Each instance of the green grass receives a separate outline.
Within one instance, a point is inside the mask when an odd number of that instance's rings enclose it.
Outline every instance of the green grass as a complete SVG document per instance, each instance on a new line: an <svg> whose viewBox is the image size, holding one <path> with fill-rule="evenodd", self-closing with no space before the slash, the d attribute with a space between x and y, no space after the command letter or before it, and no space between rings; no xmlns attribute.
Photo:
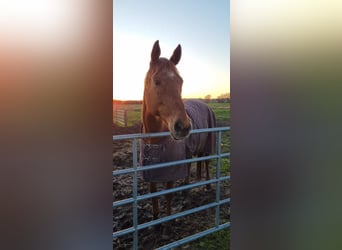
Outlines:
<svg viewBox="0 0 342 250"><path fill-rule="evenodd" d="M216 118L218 124L225 124L229 123L230 119L230 103L209 103L209 105L213 110L215 114Z"/></svg>
<svg viewBox="0 0 342 250"><path fill-rule="evenodd" d="M195 241L175 249L182 249L205 250L218 250L216 249L222 250L226 250L230 249L230 229L224 229L199 239Z"/></svg>
<svg viewBox="0 0 342 250"><path fill-rule="evenodd" d="M218 126L226 126L229 124L230 118L230 104L228 103L209 103L208 105L212 108L215 114ZM140 104L122 104L121 103L120 108L121 109L127 110L127 126L129 127L137 124L141 122L141 109L142 105Z"/></svg>
<svg viewBox="0 0 342 250"><path fill-rule="evenodd" d="M127 114L127 126L130 127L140 123L141 121L141 104L120 104L120 107L117 108L121 109L126 110ZM118 125L123 126L125 125L118 124ZM114 120L113 121L114 123Z"/></svg>
<svg viewBox="0 0 342 250"><path fill-rule="evenodd" d="M131 110L127 111L127 121L128 119L127 125L128 127L133 126L141 122L141 110L139 110L133 109L135 110Z"/></svg>

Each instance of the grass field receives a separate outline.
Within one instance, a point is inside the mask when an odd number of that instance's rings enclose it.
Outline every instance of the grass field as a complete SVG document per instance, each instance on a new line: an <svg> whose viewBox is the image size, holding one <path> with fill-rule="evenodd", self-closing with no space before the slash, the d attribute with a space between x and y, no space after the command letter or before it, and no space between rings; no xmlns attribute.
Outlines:
<svg viewBox="0 0 342 250"><path fill-rule="evenodd" d="M212 108L215 114L218 126L226 126L231 123L230 122L230 103L209 103L208 105ZM128 111L127 112L127 126L132 126L136 124L141 122L141 109L142 105L140 104L121 104L114 107ZM114 119L113 122L115 122Z"/></svg>
<svg viewBox="0 0 342 250"><path fill-rule="evenodd" d="M215 250L219 249L222 250L226 250L230 249L230 231L229 229L225 229L220 231L219 231L206 236L188 244L188 249L205 250Z"/></svg>
<svg viewBox="0 0 342 250"><path fill-rule="evenodd" d="M194 241L186 245L186 249L218 249L225 250L229 249L230 235L230 229L225 229ZM215 114L216 119L218 127L226 126L230 126L230 103L209 103L208 105L211 107ZM141 123L141 104L121 104L119 109L125 109L127 112L127 127L131 126ZM221 152L230 152L230 131L222 133L222 143ZM230 175L230 159L225 158L221 160L221 175ZM211 168L211 174L214 175L216 170L215 168ZM216 160L211 161L211 165L216 165ZM176 249L182 249L181 247Z"/></svg>

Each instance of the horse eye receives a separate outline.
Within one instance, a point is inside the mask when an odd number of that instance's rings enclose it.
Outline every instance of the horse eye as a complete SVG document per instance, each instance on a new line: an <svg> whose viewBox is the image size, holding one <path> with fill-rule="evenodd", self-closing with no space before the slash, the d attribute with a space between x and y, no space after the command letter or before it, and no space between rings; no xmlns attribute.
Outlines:
<svg viewBox="0 0 342 250"><path fill-rule="evenodd" d="M157 86L161 85L161 81L159 80L155 80L154 84L155 82L155 86L156 84Z"/></svg>

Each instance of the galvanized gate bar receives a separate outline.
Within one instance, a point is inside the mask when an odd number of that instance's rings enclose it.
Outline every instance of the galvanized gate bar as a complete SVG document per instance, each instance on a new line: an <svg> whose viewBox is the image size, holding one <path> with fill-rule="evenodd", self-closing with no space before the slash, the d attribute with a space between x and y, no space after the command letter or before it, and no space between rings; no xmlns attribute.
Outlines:
<svg viewBox="0 0 342 250"><path fill-rule="evenodd" d="M134 229L133 236L133 245L134 249L137 249L138 247L138 228L137 230L138 224L138 215L137 196L137 185L138 187L137 176L138 172L136 171L137 169L137 153L133 154L133 167L135 171L134 170L133 179L133 207L133 225ZM133 152L137 152L137 138L133 139Z"/></svg>
<svg viewBox="0 0 342 250"><path fill-rule="evenodd" d="M221 131L218 132L217 149L217 154L220 154L221 152L221 148L222 136ZM221 174L220 172L221 166L221 159L219 159L217 160L216 173L216 179L219 179ZM216 201L218 202L220 199L220 182L216 182ZM219 224L219 206L216 207L215 222L215 223L216 228Z"/></svg>
<svg viewBox="0 0 342 250"><path fill-rule="evenodd" d="M191 209L173 214L169 216L166 216L162 218L141 224L138 225L137 230L139 230L152 226L156 225L172 220L182 217L211 208L216 207L216 206L226 204L230 202L230 198L226 198L228 199L221 200L218 202L214 202L207 204ZM126 229L118 231L114 233L113 232L113 237L117 237L130 233L134 232L136 229L133 227L131 227Z"/></svg>
<svg viewBox="0 0 342 250"><path fill-rule="evenodd" d="M225 229L230 227L230 222L225 222L227 223L222 224L217 227L211 228L207 230L203 231L187 237L177 241L163 246L156 249L170 249L179 246L197 239L212 233L216 232L220 230ZM113 238L122 236L126 234L132 233L134 232L134 228L132 227L124 230L122 230L116 233L113 233Z"/></svg>
<svg viewBox="0 0 342 250"><path fill-rule="evenodd" d="M153 133L145 134L141 134L119 135L113 136L113 140L133 140L133 168L118 170L112 172L113 176L133 173L133 191L132 198L117 201L112 204L113 208L116 207L132 203L133 217L133 226L129 228L114 232L112 237L114 238L133 233L133 249L138 249L138 231L142 229L185 216L211 208L215 207L215 227L187 237L157 249L170 249L172 248L194 240L214 232L230 227L230 222L219 225L219 209L222 204L230 203L230 198L220 200L220 183L223 181L230 180L230 176L220 176L221 159L225 157L230 157L230 153L221 153L222 132L226 131L230 131L230 127L218 127L214 128L192 130L190 134L208 132L218 132L217 149L217 154L208 156L191 159L187 159L179 161L150 165L143 168L138 168L138 139L145 138L169 136L170 132ZM139 196L137 190L138 172L153 169L166 167L180 164L196 162L211 159L217 159L216 172L216 178L211 180L199 182L153 193L142 195ZM194 188L203 185L210 184L212 183L216 183L216 198L215 202L210 203L155 220L142 224L138 224L138 201L139 201L166 194Z"/></svg>
<svg viewBox="0 0 342 250"><path fill-rule="evenodd" d="M180 212L155 220L142 224L138 226L138 230L159 224L175 219L182 217L198 212L220 205L225 204L230 202L230 200L228 197L227 199L221 200L218 202L209 203L198 207Z"/></svg>
<svg viewBox="0 0 342 250"><path fill-rule="evenodd" d="M227 223L222 224L217 227L208 229L208 230L203 231L187 237L172 243L168 244L156 249L157 250L166 250L171 249L178 246L188 243L197 239L203 237L207 235L230 227L230 223L229 222L225 222Z"/></svg>
<svg viewBox="0 0 342 250"><path fill-rule="evenodd" d="M115 135L113 136L113 140L123 140L127 139L131 140L135 138L151 138L158 137L169 136L170 134L170 132L168 130L167 132L149 133L145 133L143 134L139 133L131 134L119 135ZM218 127L214 128L209 128L192 130L191 129L190 134L200 133L209 132L228 131L230 130L230 127Z"/></svg>
<svg viewBox="0 0 342 250"><path fill-rule="evenodd" d="M140 195L136 197L137 201L140 201L167 194L185 190L190 189L208 184L210 184L230 180L230 176L224 176L217 179L213 179L204 181L202 181L190 184L172 188L173 189L167 189L155 192L142 195ZM117 201L112 203L113 208L129 204L134 202L134 198L127 198L129 199L125 199Z"/></svg>
<svg viewBox="0 0 342 250"><path fill-rule="evenodd" d="M219 155L218 154L214 155L207 156L189 159L182 160L170 162L156 164L145 166L143 167L145 168L139 168L136 170L135 170L132 168L124 169L120 170L116 170L112 172L113 176L118 175L133 173L135 171L142 171L165 167L172 166L180 164L191 163L195 162L200 161L215 159L227 157L230 157L230 153L223 153Z"/></svg>

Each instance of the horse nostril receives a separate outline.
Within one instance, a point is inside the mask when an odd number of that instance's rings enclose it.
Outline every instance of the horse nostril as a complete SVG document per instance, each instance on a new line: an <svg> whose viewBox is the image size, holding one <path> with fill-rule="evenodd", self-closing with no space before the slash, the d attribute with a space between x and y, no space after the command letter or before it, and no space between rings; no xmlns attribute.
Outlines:
<svg viewBox="0 0 342 250"><path fill-rule="evenodd" d="M183 130L184 126L182 122L183 121L178 120L175 124L174 126L174 130L177 132L179 132Z"/></svg>

